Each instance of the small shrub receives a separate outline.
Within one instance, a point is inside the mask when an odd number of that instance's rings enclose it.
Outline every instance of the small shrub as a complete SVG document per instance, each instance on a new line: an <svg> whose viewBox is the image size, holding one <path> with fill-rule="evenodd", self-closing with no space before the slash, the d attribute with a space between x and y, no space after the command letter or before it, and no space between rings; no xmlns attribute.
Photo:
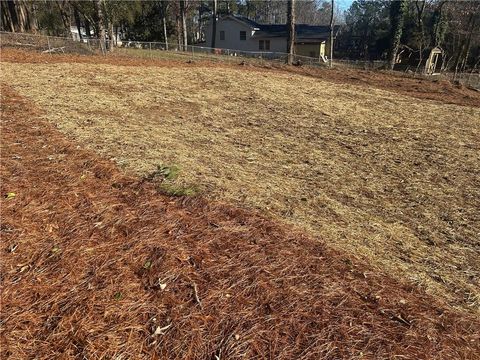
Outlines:
<svg viewBox="0 0 480 360"><path fill-rule="evenodd" d="M161 165L157 165L157 169L151 173L144 177L148 180L153 180L157 178L159 178L169 180L174 180L177 178L180 171L180 168L174 165L170 166Z"/></svg>
<svg viewBox="0 0 480 360"><path fill-rule="evenodd" d="M157 188L159 192L169 196L192 196L198 194L198 190L195 186L190 186L182 185L175 183L177 179L180 172L180 168L174 165L170 166L161 165L157 165L157 169L151 173L144 177L146 180L158 182Z"/></svg>

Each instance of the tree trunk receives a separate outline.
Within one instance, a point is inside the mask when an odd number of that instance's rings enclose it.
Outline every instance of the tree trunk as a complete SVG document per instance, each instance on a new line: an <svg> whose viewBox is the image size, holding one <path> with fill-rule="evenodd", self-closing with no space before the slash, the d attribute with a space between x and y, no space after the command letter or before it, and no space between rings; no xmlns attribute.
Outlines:
<svg viewBox="0 0 480 360"><path fill-rule="evenodd" d="M169 3L168 1L162 1L161 4L161 12L163 36L163 40L165 44L165 50L168 50L168 42L167 23L167 14Z"/></svg>
<svg viewBox="0 0 480 360"><path fill-rule="evenodd" d="M454 79L456 78L456 74L457 74L460 62L466 50L468 43L473 31L476 19L475 15L472 13L469 18L468 24L467 28L469 29L469 36L462 41L461 44L460 48L457 52L455 60L455 66L454 64L455 70Z"/></svg>
<svg viewBox="0 0 480 360"><path fill-rule="evenodd" d="M16 5L15 7L17 15L18 23L18 27L20 32L24 32L26 31L27 19L27 15L24 1L18 0L16 2L15 0Z"/></svg>
<svg viewBox="0 0 480 360"><path fill-rule="evenodd" d="M35 3L31 3L29 7L29 12L28 10L29 17L28 15L29 23L29 30L36 35L38 26L37 19L37 10L36 6L37 6Z"/></svg>
<svg viewBox="0 0 480 360"><path fill-rule="evenodd" d="M115 46L118 47L119 31L119 26L117 26L119 25L115 26Z"/></svg>
<svg viewBox="0 0 480 360"><path fill-rule="evenodd" d="M81 31L81 22L79 13L77 8L75 6L74 8L74 17L77 29L79 36L79 40L81 41L83 39Z"/></svg>
<svg viewBox="0 0 480 360"><path fill-rule="evenodd" d="M389 66L392 71L394 68L400 43L403 30L404 19L406 11L408 4L408 0L397 0L390 3L390 15L392 27L391 37L391 41L389 53Z"/></svg>
<svg viewBox="0 0 480 360"><path fill-rule="evenodd" d="M187 35L186 15L186 7L185 0L180 0L180 11L181 25L181 29L182 37L181 35L182 40L183 50L187 51L188 42Z"/></svg>
<svg viewBox="0 0 480 360"><path fill-rule="evenodd" d="M165 45L166 50L168 50L168 43L167 26L167 22L166 15L164 14L162 19L163 25L163 34Z"/></svg>
<svg viewBox="0 0 480 360"><path fill-rule="evenodd" d="M96 0L95 4L96 6L97 15L98 21L97 26L100 44L99 44L102 54L106 54L105 31L104 21L103 8L103 0Z"/></svg>
<svg viewBox="0 0 480 360"><path fill-rule="evenodd" d="M88 19L85 19L85 30L87 38L90 37L91 37L91 33L90 22Z"/></svg>
<svg viewBox="0 0 480 360"><path fill-rule="evenodd" d="M11 7L14 7L14 4L10 2L5 1L1 1L2 24L2 29L3 29L7 31L14 32L16 31L15 21L14 20L14 16L11 11Z"/></svg>
<svg viewBox="0 0 480 360"><path fill-rule="evenodd" d="M331 7L330 26L330 48L329 65L331 69L333 66L333 49L334 43L333 45L334 37L334 0L331 0Z"/></svg>
<svg viewBox="0 0 480 360"><path fill-rule="evenodd" d="M213 7L212 22L212 33L211 44L211 48L214 49L216 45L216 32L217 14L217 0L213 0L212 3Z"/></svg>
<svg viewBox="0 0 480 360"><path fill-rule="evenodd" d="M113 51L114 45L114 32L113 19L111 19L108 28L108 35L109 39L108 48L109 51Z"/></svg>
<svg viewBox="0 0 480 360"><path fill-rule="evenodd" d="M62 20L64 27L64 33L65 37L69 37L73 38L73 35L70 28L70 5L68 1L69 0L60 0L56 2L59 8Z"/></svg>
<svg viewBox="0 0 480 360"><path fill-rule="evenodd" d="M459 70L464 71L468 58L470 51L471 45L471 41L475 27L476 22L477 20L477 16L472 13L469 20L469 30L467 38L464 42L461 49L458 54L455 65L455 73L457 73L461 57L462 59L462 65L461 65Z"/></svg>
<svg viewBox="0 0 480 360"><path fill-rule="evenodd" d="M287 7L287 54L288 52L287 60L287 64L292 65L293 63L295 51L295 0L288 0Z"/></svg>
<svg viewBox="0 0 480 360"><path fill-rule="evenodd" d="M201 8L202 4L200 2L200 6L198 8L198 34L196 37L196 43L201 42L202 40L201 36L202 32L202 15Z"/></svg>
<svg viewBox="0 0 480 360"><path fill-rule="evenodd" d="M446 3L446 1L441 1L443 2L440 2L437 8L434 12L433 17L434 27L433 25L434 31L433 29L434 37L434 46L442 46L444 32L445 26L445 18L444 16L443 7Z"/></svg>
<svg viewBox="0 0 480 360"><path fill-rule="evenodd" d="M19 30L19 22L17 14L16 5L13 1L7 1L8 10L10 22L11 30L13 32L18 32Z"/></svg>
<svg viewBox="0 0 480 360"><path fill-rule="evenodd" d="M423 53L425 45L424 43L425 41L424 29L423 20L423 16L425 8L426 1L421 1L422 5L420 7L419 5L419 1L417 0L415 3L417 11L417 25L419 33L420 38L419 41L419 61L417 65L416 71L417 73L423 61Z"/></svg>
<svg viewBox="0 0 480 360"><path fill-rule="evenodd" d="M183 45L182 47L183 42L182 40L181 21L180 15L178 12L176 15L176 26L177 44L177 50L182 51Z"/></svg>

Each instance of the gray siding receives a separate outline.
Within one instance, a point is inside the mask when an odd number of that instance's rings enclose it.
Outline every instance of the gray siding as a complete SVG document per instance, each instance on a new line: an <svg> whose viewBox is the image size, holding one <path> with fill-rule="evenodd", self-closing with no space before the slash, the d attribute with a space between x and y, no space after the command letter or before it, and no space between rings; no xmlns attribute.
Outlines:
<svg viewBox="0 0 480 360"><path fill-rule="evenodd" d="M217 20L216 42L215 46L216 48L237 50L244 51L259 51L259 39L255 38L252 38L255 32L251 27L239 21L231 19ZM270 40L270 52L286 52L286 48L287 46L285 38L264 38ZM212 31L212 24L210 22L206 29L206 46L211 47ZM240 31L246 31L246 40L240 40ZM220 32L225 31L225 40L220 40Z"/></svg>

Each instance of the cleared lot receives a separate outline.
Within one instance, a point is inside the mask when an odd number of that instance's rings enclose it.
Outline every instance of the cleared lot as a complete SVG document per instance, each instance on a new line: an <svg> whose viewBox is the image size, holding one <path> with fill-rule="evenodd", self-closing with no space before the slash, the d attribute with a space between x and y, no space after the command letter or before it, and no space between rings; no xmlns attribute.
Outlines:
<svg viewBox="0 0 480 360"><path fill-rule="evenodd" d="M2 86L1 110L2 114L0 182L2 197L1 268L0 358L7 359L106 359L313 359L407 358L412 359L476 359L480 349L480 322L476 316L452 309L416 288L395 280L342 252L333 250L326 244L248 211L200 198L174 198L160 195L152 183L124 174L111 162L67 139L49 123L38 119L38 109L9 88Z"/></svg>
<svg viewBox="0 0 480 360"><path fill-rule="evenodd" d="M456 307L475 312L479 310L479 289L480 179L479 141L480 135L480 108L452 105L418 99L374 88L329 82L310 76L252 69L216 67L181 64L165 67L123 66L79 63L31 64L2 63L2 78L22 95L31 99L45 112L44 117L70 136L116 161L130 171L144 175L152 173L159 166L179 166L181 174L170 186L194 188L212 197L259 209L287 222L307 229L327 242L365 258L380 269L415 282Z"/></svg>

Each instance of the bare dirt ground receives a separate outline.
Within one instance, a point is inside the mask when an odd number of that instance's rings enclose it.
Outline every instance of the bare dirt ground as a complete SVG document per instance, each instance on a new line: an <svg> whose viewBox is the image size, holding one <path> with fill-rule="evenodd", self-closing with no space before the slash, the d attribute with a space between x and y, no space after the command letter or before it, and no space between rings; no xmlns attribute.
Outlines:
<svg viewBox="0 0 480 360"><path fill-rule="evenodd" d="M196 197L176 198L159 195L153 183L123 174L114 164L66 139L51 123L38 118L42 112L7 86L2 86L1 177L2 208L1 241L1 358L22 359L28 358L45 359L59 358L212 359L254 358L285 359L340 359L392 358L421 359L474 359L480 350L480 324L477 317L451 309L415 287L395 280L322 242L273 222L262 216Z"/></svg>
<svg viewBox="0 0 480 360"><path fill-rule="evenodd" d="M204 195L256 209L315 234L329 243L366 259L380 269L413 282L457 308L478 313L480 305L479 276L480 191L479 128L480 109L473 106L463 106L423 100L375 88L323 80L317 77L246 67L216 67L199 64L166 63L162 66L142 66L143 62L126 61L130 66L116 66L109 57L106 64L94 64L91 58L66 56L51 56L47 63L39 61L46 56L32 56L33 63L27 63L28 53L22 63L2 62L2 78L23 95L31 99L45 111L44 117L74 139L112 159L132 173L143 175L150 174L159 166L178 166L181 170L180 178L171 185L198 188ZM466 99L451 93L460 102Z"/></svg>

